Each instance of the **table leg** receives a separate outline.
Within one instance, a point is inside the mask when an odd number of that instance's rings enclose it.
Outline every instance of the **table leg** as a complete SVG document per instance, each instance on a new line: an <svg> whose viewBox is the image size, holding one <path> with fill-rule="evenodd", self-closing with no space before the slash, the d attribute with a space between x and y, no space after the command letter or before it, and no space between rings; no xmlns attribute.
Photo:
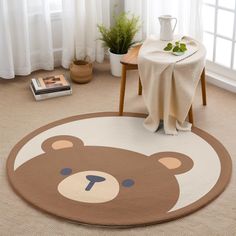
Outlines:
<svg viewBox="0 0 236 236"><path fill-rule="evenodd" d="M192 105L191 105L188 116L189 116L189 122L193 124L191 125L194 125L193 112Z"/></svg>
<svg viewBox="0 0 236 236"><path fill-rule="evenodd" d="M202 95L202 101L204 106L208 105L207 104L206 97L206 87L205 72L205 68L204 68L202 73L201 76L201 81Z"/></svg>
<svg viewBox="0 0 236 236"><path fill-rule="evenodd" d="M139 82L138 95L142 95L142 86L141 81L139 76Z"/></svg>
<svg viewBox="0 0 236 236"><path fill-rule="evenodd" d="M125 94L126 80L126 65L122 64L122 75L120 89L120 98L119 111L119 115L121 116L123 115L124 101Z"/></svg>

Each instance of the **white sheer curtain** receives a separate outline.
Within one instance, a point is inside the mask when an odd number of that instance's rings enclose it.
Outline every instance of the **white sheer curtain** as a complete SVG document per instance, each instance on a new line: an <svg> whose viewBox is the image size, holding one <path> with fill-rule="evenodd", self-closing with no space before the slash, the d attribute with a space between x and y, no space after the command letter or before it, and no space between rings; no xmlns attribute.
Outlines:
<svg viewBox="0 0 236 236"><path fill-rule="evenodd" d="M97 24L103 24L108 27L110 24L110 9L109 0L63 0L63 49L62 64L66 69L74 58L83 59L87 56L93 61L103 62L104 56L104 50L101 41L98 40L99 36L99 33L97 29Z"/></svg>
<svg viewBox="0 0 236 236"><path fill-rule="evenodd" d="M140 16L143 23L143 26L141 31L137 37L138 40L145 39L148 35L153 34L159 34L160 30L160 24L159 26L158 16L168 14L177 17L178 21L177 27L175 33L185 35L191 36L201 41L202 39L202 25L201 18L202 0L125 0L125 10Z"/></svg>
<svg viewBox="0 0 236 236"><path fill-rule="evenodd" d="M53 68L53 58L51 30L48 1L38 0L31 1L23 0L0 0L0 77L7 78L13 78L16 74L21 75L29 74L31 71L39 69L45 69L49 70Z"/></svg>
<svg viewBox="0 0 236 236"><path fill-rule="evenodd" d="M51 20L50 0L0 0L0 77L7 79L13 78L17 75L26 75L31 73L32 71L40 69L51 70L54 68L54 59ZM62 0L62 35L57 35L57 37L62 37L63 42L61 64L67 69L75 55L78 60L87 56L92 60L103 61L104 51L100 42L97 28L97 23L103 23L108 26L110 21L109 12L110 11L109 0Z"/></svg>

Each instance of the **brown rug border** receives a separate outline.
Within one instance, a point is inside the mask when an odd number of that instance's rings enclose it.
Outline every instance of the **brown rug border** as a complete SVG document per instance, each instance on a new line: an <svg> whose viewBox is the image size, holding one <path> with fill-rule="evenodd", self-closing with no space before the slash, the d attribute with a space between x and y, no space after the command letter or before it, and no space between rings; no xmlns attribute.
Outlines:
<svg viewBox="0 0 236 236"><path fill-rule="evenodd" d="M58 120L43 126L35 130L27 135L16 144L11 151L8 157L6 164L6 168L8 180L14 191L30 205L35 207L41 211L48 213L51 215L59 217L62 219L75 223L85 225L91 225L99 227L114 228L126 228L147 226L174 220L193 213L202 208L214 200L224 191L228 184L230 180L232 172L232 161L228 152L222 144L215 138L211 135L204 131L196 127L192 127L192 132L201 137L210 145L211 145L218 155L219 159L221 163L221 173L217 182L215 186L205 195L201 198L195 202L185 207L167 214L166 217L162 217L162 219L158 219L152 222L140 223L133 225L101 225L95 224L88 222L79 222L69 218L65 218L61 215L47 211L47 209L42 208L29 201L19 194L17 188L11 180L11 176L14 172L13 168L16 155L25 143L26 143L35 136L44 131L50 128L66 123L77 120L99 117L106 117L119 116L118 112L101 112L97 113L93 113L78 115L73 116ZM129 117L133 117L144 118L148 115L139 113L133 113L127 112L122 116Z"/></svg>

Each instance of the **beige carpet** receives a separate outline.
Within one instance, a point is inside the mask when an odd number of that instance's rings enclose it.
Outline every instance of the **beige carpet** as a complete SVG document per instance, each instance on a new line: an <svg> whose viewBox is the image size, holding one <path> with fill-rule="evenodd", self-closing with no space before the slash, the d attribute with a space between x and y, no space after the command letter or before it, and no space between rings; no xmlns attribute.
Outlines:
<svg viewBox="0 0 236 236"><path fill-rule="evenodd" d="M31 93L28 87L30 80L33 76L56 74L60 72L68 73L61 69L51 72L39 72L27 77L19 77L12 81L0 80L0 158L1 162L0 177L0 235L74 235L91 236L102 235L106 236L115 235L122 235L126 236L135 235L199 235L203 236L218 235L236 235L236 177L234 174L236 167L236 95L220 89L208 84L208 106L204 108L201 104L200 90L197 91L194 107L195 122L196 126L210 133L220 140L229 152L233 161L233 175L230 184L224 193L212 203L196 213L172 222L147 227L121 230L113 230L73 224L38 211L19 198L12 190L7 181L6 176L5 164L8 155L12 147L25 135L39 127L56 120L70 116L79 114L103 111L117 111L119 100L119 79L109 75L109 67L107 63L102 65L96 65L94 73L94 78L91 83L84 85L73 84L73 95L65 97L56 98L39 102L35 102ZM125 111L138 112L144 112L146 111L141 97L137 96L138 81L136 72L130 72L128 80L125 104Z"/></svg>

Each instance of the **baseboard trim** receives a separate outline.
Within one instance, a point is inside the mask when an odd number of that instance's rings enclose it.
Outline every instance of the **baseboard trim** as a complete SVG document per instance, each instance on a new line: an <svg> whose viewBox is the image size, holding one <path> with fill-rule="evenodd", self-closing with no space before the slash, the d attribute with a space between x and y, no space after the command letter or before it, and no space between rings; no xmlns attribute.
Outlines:
<svg viewBox="0 0 236 236"><path fill-rule="evenodd" d="M219 87L234 93L236 93L236 80L229 79L214 73L209 71L206 72L206 76L207 82L208 82Z"/></svg>

